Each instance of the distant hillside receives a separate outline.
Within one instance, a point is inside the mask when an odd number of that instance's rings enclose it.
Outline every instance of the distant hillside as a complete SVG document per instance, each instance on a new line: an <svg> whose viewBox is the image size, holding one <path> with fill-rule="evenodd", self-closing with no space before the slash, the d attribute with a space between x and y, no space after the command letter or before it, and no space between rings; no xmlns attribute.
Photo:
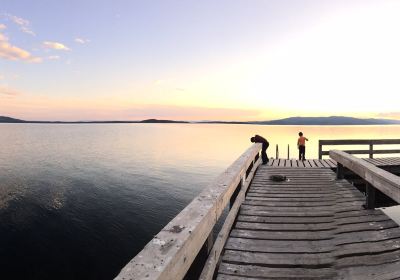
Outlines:
<svg viewBox="0 0 400 280"><path fill-rule="evenodd" d="M396 124L400 124L400 121L396 120L380 119L372 119L374 118L366 119L360 119L351 117L335 116L329 117L292 117L283 119L268 121L259 121L239 122L233 121L229 122L215 121L205 121L200 123L230 124L246 124L269 125L381 125Z"/></svg>
<svg viewBox="0 0 400 280"><path fill-rule="evenodd" d="M18 119L13 118L4 116L0 116L0 123L21 123L25 122L25 121Z"/></svg>
<svg viewBox="0 0 400 280"><path fill-rule="evenodd" d="M77 124L106 123L189 123L186 121L162 120L154 119L150 119L139 121L78 121L74 122L64 121L28 121L12 118L10 117L0 116L0 123L42 123L63 124Z"/></svg>
<svg viewBox="0 0 400 280"><path fill-rule="evenodd" d="M189 123L186 121L181 121L165 120L149 119L145 120L140 121L140 123Z"/></svg>
<svg viewBox="0 0 400 280"><path fill-rule="evenodd" d="M278 120L259 122L254 122L259 124L278 125L374 125L381 124L379 125L390 124L400 124L400 121L396 120L380 119L372 119L374 118L366 119L362 119L350 117L336 116L332 116L330 117L294 117Z"/></svg>

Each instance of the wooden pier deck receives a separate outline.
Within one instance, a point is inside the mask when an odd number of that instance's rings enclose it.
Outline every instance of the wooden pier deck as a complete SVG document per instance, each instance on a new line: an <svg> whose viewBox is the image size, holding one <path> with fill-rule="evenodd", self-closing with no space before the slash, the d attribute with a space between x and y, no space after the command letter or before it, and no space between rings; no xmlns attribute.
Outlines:
<svg viewBox="0 0 400 280"><path fill-rule="evenodd" d="M217 279L221 280L230 279L234 280L255 279L400 279L400 227L380 210L364 210L365 197L361 193L345 180L336 180L336 174L327 168L299 168L260 166L255 176L240 210L236 223L230 233L219 266ZM286 175L289 181L281 182L270 181L270 175Z"/></svg>

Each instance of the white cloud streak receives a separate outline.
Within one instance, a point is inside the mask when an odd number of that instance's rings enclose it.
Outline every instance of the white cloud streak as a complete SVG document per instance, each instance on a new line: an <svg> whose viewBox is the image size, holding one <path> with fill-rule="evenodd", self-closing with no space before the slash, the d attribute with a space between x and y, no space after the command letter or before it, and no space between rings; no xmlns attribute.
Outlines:
<svg viewBox="0 0 400 280"><path fill-rule="evenodd" d="M61 43L57 42L55 42L45 41L44 43L43 41L43 46L48 49L61 50L65 51L69 51L71 49L69 48L65 45Z"/></svg>
<svg viewBox="0 0 400 280"><path fill-rule="evenodd" d="M47 59L50 60L56 60L60 59L60 56L54 55L52 56L48 56Z"/></svg>
<svg viewBox="0 0 400 280"><path fill-rule="evenodd" d="M90 42L90 40L81 38L76 38L73 40L77 43L82 44L86 44Z"/></svg>
<svg viewBox="0 0 400 280"><path fill-rule="evenodd" d="M31 53L23 49L13 45L9 42L9 40L6 36L1 33L0 34L0 58L7 59L5 60L19 61L23 61L33 63L37 63L42 62L42 58L33 56Z"/></svg>
<svg viewBox="0 0 400 280"><path fill-rule="evenodd" d="M8 14L7 13L2 16L19 26L20 30L23 32L31 35L34 36L36 35L34 31L31 28L30 23L28 20L18 17L14 15Z"/></svg>

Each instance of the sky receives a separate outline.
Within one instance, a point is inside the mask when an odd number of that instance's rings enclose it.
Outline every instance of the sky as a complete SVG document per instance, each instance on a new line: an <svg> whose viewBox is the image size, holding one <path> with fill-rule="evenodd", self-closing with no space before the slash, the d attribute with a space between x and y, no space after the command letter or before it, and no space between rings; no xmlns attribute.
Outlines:
<svg viewBox="0 0 400 280"><path fill-rule="evenodd" d="M378 0L374 1L276 0L186 0L57 0L0 0L0 115L29 120L139 120L151 118L182 120L268 120L296 116L324 116L341 115L345 116L400 119L400 1Z"/></svg>

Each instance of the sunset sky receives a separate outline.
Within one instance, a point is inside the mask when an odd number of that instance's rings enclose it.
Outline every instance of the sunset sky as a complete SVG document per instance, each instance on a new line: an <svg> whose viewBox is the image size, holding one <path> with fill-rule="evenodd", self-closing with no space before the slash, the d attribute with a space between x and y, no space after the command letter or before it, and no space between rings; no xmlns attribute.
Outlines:
<svg viewBox="0 0 400 280"><path fill-rule="evenodd" d="M0 115L29 120L137 120L149 118L184 120L266 120L295 116L324 116L337 115L400 119L400 1L357 1L215 0L211 1L129 0L1 0L0 11Z"/></svg>

